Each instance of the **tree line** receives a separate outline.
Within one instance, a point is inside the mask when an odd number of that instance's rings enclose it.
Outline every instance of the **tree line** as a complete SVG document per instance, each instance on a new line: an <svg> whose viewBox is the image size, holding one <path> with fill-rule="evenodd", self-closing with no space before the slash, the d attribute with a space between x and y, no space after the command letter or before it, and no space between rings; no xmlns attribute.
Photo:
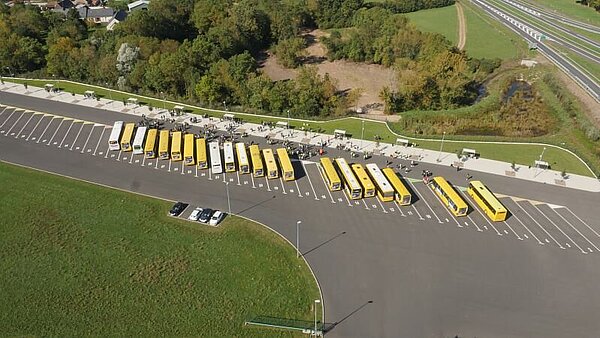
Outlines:
<svg viewBox="0 0 600 338"><path fill-rule="evenodd" d="M80 20L75 10L70 10L66 16L19 3L11 7L0 4L0 63L2 73L62 78L102 85L142 94L161 95L174 99L214 106L224 103L279 114L314 117L345 114L357 96L338 92L335 80L327 76L320 76L313 67L301 67L295 80L273 81L259 71L258 61L265 50L270 49L290 67L298 66L304 43L300 33L305 29L349 26L348 37L334 31L326 41L330 58L379 63L399 70L398 88L387 88L384 94L389 111L417 108L445 108L472 103L480 80L497 65L491 61L470 59L466 54L456 51L442 36L418 31L407 20L386 7L390 0L378 6L366 6L362 0L240 0L152 0L147 11L135 11L111 32ZM440 0L414 1L415 6L436 6L445 2Z"/></svg>

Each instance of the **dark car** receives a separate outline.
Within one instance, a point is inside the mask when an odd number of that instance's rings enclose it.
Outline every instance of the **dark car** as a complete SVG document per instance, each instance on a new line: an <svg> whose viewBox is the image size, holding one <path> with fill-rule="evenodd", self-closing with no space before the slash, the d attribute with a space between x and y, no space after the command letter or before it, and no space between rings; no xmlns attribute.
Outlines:
<svg viewBox="0 0 600 338"><path fill-rule="evenodd" d="M210 219L213 213L213 210L208 208L207 208L203 210L198 219L198 221L202 222L203 223L207 223Z"/></svg>
<svg viewBox="0 0 600 338"><path fill-rule="evenodd" d="M175 216L175 217L180 215L188 205L182 202L178 202L174 204L169 213L171 216Z"/></svg>

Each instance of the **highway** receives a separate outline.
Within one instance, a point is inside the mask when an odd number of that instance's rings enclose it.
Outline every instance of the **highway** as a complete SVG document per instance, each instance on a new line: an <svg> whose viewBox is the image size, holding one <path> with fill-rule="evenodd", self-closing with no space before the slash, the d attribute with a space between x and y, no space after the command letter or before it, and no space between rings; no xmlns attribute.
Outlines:
<svg viewBox="0 0 600 338"><path fill-rule="evenodd" d="M512 1L539 13L541 17L546 17L563 23L573 27L588 31L593 33L600 34L600 27L569 18L546 10L527 2L522 1L518 0L512 0Z"/></svg>
<svg viewBox="0 0 600 338"><path fill-rule="evenodd" d="M516 24L510 22L504 17L501 15L508 15L484 0L472 0L472 2L492 17L505 25L528 42L533 44L537 44L539 51L564 72L575 81L593 97L596 101L600 103L600 85L592 79L583 71L568 61L565 57L543 42L536 39L533 36L518 28ZM543 30L537 30L541 33L544 33ZM530 28L536 28L532 26Z"/></svg>
<svg viewBox="0 0 600 338"><path fill-rule="evenodd" d="M229 182L232 212L268 225L295 244L296 240L295 223L301 220L299 249L314 270L323 292L328 337L594 337L600 330L600 295L597 291L597 282L600 278L600 226L596 212L600 194L592 193L482 173L472 173L499 195L512 214L506 222L490 223L476 207L466 217L454 218L427 186L415 180L422 169L430 170L458 186L465 184L465 172L442 166L420 164L406 176L414 198L413 206L400 208L392 203L383 203L374 198L353 202L342 192L331 193L326 188L316 163L294 161L298 181L293 182L259 179L237 174L215 175L169 161L148 160L127 153L106 151L110 125L116 120L135 121L133 116L108 111L1 92L2 103L24 108L0 107L0 160L19 164L139 193L227 210L225 182ZM348 156L347 152L329 150L328 156ZM374 157L372 161L384 166L388 158ZM256 143L267 148L265 139L251 138ZM25 109L43 111L49 114L33 114ZM393 160L394 164L407 163L402 160Z"/></svg>

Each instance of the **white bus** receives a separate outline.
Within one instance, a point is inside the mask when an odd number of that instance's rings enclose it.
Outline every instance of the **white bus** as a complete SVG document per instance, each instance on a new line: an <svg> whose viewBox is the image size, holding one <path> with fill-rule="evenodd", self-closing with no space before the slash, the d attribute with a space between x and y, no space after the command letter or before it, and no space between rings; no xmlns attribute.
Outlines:
<svg viewBox="0 0 600 338"><path fill-rule="evenodd" d="M236 143L236 148L238 163L239 170L241 174L249 174L250 172L250 168L248 156L246 150L245 144L241 142L240 143Z"/></svg>
<svg viewBox="0 0 600 338"><path fill-rule="evenodd" d="M235 164L234 153L233 143L231 142L225 142L224 145L223 151L224 157L225 171L228 172L235 172L236 170Z"/></svg>
<svg viewBox="0 0 600 338"><path fill-rule="evenodd" d="M112 129L109 139L109 149L112 150L116 151L120 150L120 137L122 132L123 126L123 121L116 121L113 126Z"/></svg>
<svg viewBox="0 0 600 338"><path fill-rule="evenodd" d="M211 166L211 170L213 174L219 174L223 172L221 159L219 146L219 142L218 141L214 141L209 143L209 150Z"/></svg>
<svg viewBox="0 0 600 338"><path fill-rule="evenodd" d="M348 196L352 199L362 199L362 188L352 170L344 158L336 158L335 162L339 170L344 181L344 187Z"/></svg>
<svg viewBox="0 0 600 338"><path fill-rule="evenodd" d="M377 194L381 201L386 202L394 200L394 194L395 192L393 187L380 169L375 163L366 164L367 172L374 182L376 186Z"/></svg>
<svg viewBox="0 0 600 338"><path fill-rule="evenodd" d="M144 126L138 128L135 135L133 145L133 154L143 154L144 152L144 142L146 134L147 129L148 128Z"/></svg>

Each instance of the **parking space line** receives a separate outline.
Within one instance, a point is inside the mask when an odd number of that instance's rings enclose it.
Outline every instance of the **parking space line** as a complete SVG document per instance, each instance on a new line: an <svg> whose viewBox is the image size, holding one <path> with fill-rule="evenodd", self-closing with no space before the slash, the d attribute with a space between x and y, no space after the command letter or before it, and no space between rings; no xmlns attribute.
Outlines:
<svg viewBox="0 0 600 338"><path fill-rule="evenodd" d="M598 251L600 251L600 249L584 235L575 227L566 219L559 213L554 209L551 209L562 219L581 236L589 243Z"/></svg>
<svg viewBox="0 0 600 338"><path fill-rule="evenodd" d="M9 116L2 124L1 126L0 124L0 128L1 128L5 125L7 121L11 119L11 117L15 114L13 113L17 112L17 109L13 109L12 113Z"/></svg>
<svg viewBox="0 0 600 338"><path fill-rule="evenodd" d="M477 211L490 226L496 231L497 235L501 236L503 235L494 225L482 211L476 206L472 208ZM459 194L466 202L467 200L467 199L464 194L459 192ZM518 238L520 236L515 233L515 234Z"/></svg>
<svg viewBox="0 0 600 338"><path fill-rule="evenodd" d="M198 176L198 167L199 166L195 165L195 176L193 177L197 178Z"/></svg>
<svg viewBox="0 0 600 338"><path fill-rule="evenodd" d="M467 216L475 226L479 232L483 232L483 231L477 224L470 216L471 215L467 215Z"/></svg>
<svg viewBox="0 0 600 338"><path fill-rule="evenodd" d="M416 212L420 219L420 220L424 220L426 218L423 218L421 214L420 214L418 210L414 205L414 203L411 203L411 206L415 212ZM402 214L401 207L402 206L398 205L398 208L401 212L403 217L404 216L405 216L403 212Z"/></svg>
<svg viewBox="0 0 600 338"><path fill-rule="evenodd" d="M185 170L184 165L184 161L182 161L181 164L181 175L184 175L185 173L184 174Z"/></svg>
<svg viewBox="0 0 600 338"><path fill-rule="evenodd" d="M587 254L588 252L584 250L569 236L552 220L545 214L542 212L540 208L536 205L532 204L540 213L543 217L547 219L553 225L567 238L576 246L580 249L582 253Z"/></svg>
<svg viewBox="0 0 600 338"><path fill-rule="evenodd" d="M4 136L8 136L10 132L14 127L14 126L18 124L18 123L26 112L24 110L23 112L15 122L5 134Z"/></svg>
<svg viewBox="0 0 600 338"><path fill-rule="evenodd" d="M381 207L384 213L388 213L388 212L381 201L378 197L375 197L379 203L379 204Z"/></svg>
<svg viewBox="0 0 600 338"><path fill-rule="evenodd" d="M299 180L295 179L294 182L297 188L298 194L301 199L303 197L299 188L298 181Z"/></svg>
<svg viewBox="0 0 600 338"><path fill-rule="evenodd" d="M119 161L120 161L121 156L123 151L121 150L119 150L116 160Z"/></svg>
<svg viewBox="0 0 600 338"><path fill-rule="evenodd" d="M583 224L591 231L599 237L600 237L600 234L597 232L585 222L574 213L567 207L565 209L568 211Z"/></svg>
<svg viewBox="0 0 600 338"><path fill-rule="evenodd" d="M1 113L0 111L0 116L4 114L4 113L8 108L8 106L5 106L3 110L2 111Z"/></svg>
<svg viewBox="0 0 600 338"><path fill-rule="evenodd" d="M223 177L223 183L226 183L226 177L227 173L225 171L222 173Z"/></svg>
<svg viewBox="0 0 600 338"><path fill-rule="evenodd" d="M239 171L236 171L237 179L237 185L240 186L241 186L240 177Z"/></svg>
<svg viewBox="0 0 600 338"><path fill-rule="evenodd" d="M287 193L285 189L284 182L283 184L283 179L280 177L279 179L280 181L283 193L283 194L287 194Z"/></svg>
<svg viewBox="0 0 600 338"><path fill-rule="evenodd" d="M252 183L252 188L255 189L256 189L254 178L254 174L253 173L251 174L250 175Z"/></svg>
<svg viewBox="0 0 600 338"><path fill-rule="evenodd" d="M270 191L271 191L270 186L268 181L269 181L267 177L265 175L265 181L267 186L267 190Z"/></svg>
<svg viewBox="0 0 600 338"><path fill-rule="evenodd" d="M41 121L47 116L43 115L42 116L38 122L36 124L33 129L30 133L26 139L26 141L28 141L33 133L34 133L37 128L41 122Z"/></svg>
<svg viewBox="0 0 600 338"><path fill-rule="evenodd" d="M96 153L99 146L101 142L103 136L106 129L109 129L106 127L105 126L102 130L102 132L96 146L94 151L92 155L95 156L96 156Z"/></svg>
<svg viewBox="0 0 600 338"><path fill-rule="evenodd" d="M504 224L514 233L519 240L523 240L523 238L518 235L513 229L506 221L502 221L503 223Z"/></svg>
<svg viewBox="0 0 600 338"><path fill-rule="evenodd" d="M319 200L309 175L308 174L308 170L307 172L306 167L302 161L300 161L300 162L307 177L312 190L315 197L315 200Z"/></svg>
<svg viewBox="0 0 600 338"><path fill-rule="evenodd" d="M405 182L412 186L412 189L419 198L421 200L425 203L432 213L438 220L439 223L442 224L444 223L441 220L433 210L431 206L429 204L418 191L416 187L412 182L408 181ZM428 187L426 188L429 190L430 190Z"/></svg>
<svg viewBox="0 0 600 338"><path fill-rule="evenodd" d="M529 233L537 240L540 245L544 245L545 243L540 240L523 222L513 213L511 213L512 216L510 217L514 217Z"/></svg>
<svg viewBox="0 0 600 338"><path fill-rule="evenodd" d="M331 199L331 202L335 204L336 203L326 182L325 179L321 173L323 172L321 169L319 162L314 165L318 166L318 171L320 174L321 179L325 187L325 189L328 193ZM308 173L305 169L305 173L307 174L308 177ZM350 204L349 200L348 203ZM314 189L313 190L314 192Z"/></svg>
<svg viewBox="0 0 600 338"><path fill-rule="evenodd" d="M172 160L170 158L169 161L168 172L172 172L171 171Z"/></svg>
<svg viewBox="0 0 600 338"><path fill-rule="evenodd" d="M144 167L145 165L146 155L144 154L142 154L142 159L141 166ZM197 176L197 166L196 168L196 178Z"/></svg>
<svg viewBox="0 0 600 338"><path fill-rule="evenodd" d="M365 199L363 197L361 200L363 203L366 209L369 210L369 208L367 204L366 203Z"/></svg>
<svg viewBox="0 0 600 338"><path fill-rule="evenodd" d="M64 142L70 131L75 122L73 121L71 121L71 123L59 145L58 148L61 148L63 143L64 143Z"/></svg>
<svg viewBox="0 0 600 338"><path fill-rule="evenodd" d="M52 137L48 143L47 145L49 146L52 142L53 139L57 133L65 119L63 118L59 124Z"/></svg>
<svg viewBox="0 0 600 338"><path fill-rule="evenodd" d="M75 145L80 134L82 130L85 125L85 123L82 123L81 127L72 143L71 147L68 149L72 151L74 146Z"/></svg>
<svg viewBox="0 0 600 338"><path fill-rule="evenodd" d="M82 153L84 153L86 147L90 139L90 138L94 131L94 129L97 125L94 124L91 129L89 134L82 148L81 154Z"/></svg>
<svg viewBox="0 0 600 338"><path fill-rule="evenodd" d="M56 117L52 117L50 120L50 121L46 126L46 127L36 142L37 143L38 143L42 140L43 136L49 127L52 123Z"/></svg>
<svg viewBox="0 0 600 338"><path fill-rule="evenodd" d="M158 169L159 162L160 162L158 157L157 157L154 159L156 163L155 168L155 169L159 170Z"/></svg>
<svg viewBox="0 0 600 338"><path fill-rule="evenodd" d="M522 207L520 206L518 202L515 203L515 204L528 215L530 219L531 219L556 243L561 249L565 249L547 230L534 218Z"/></svg>
<svg viewBox="0 0 600 338"><path fill-rule="evenodd" d="M32 113L32 114L25 124L21 129L15 136L15 138L19 138L18 137L23 131L31 120L36 114Z"/></svg>

